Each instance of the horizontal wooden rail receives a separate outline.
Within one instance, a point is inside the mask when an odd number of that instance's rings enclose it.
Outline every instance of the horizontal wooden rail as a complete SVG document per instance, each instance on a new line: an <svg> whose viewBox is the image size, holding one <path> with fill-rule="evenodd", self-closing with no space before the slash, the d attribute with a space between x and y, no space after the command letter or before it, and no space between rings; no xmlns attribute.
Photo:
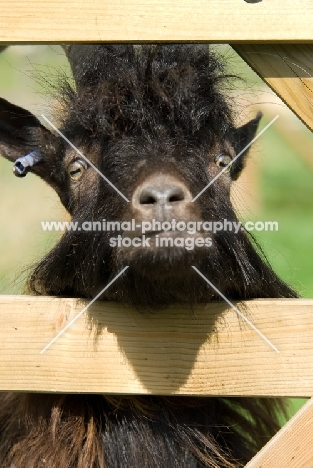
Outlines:
<svg viewBox="0 0 313 468"><path fill-rule="evenodd" d="M22 42L52 42L75 41L87 42L112 41L189 41L234 42L265 41L312 42L313 4L311 0L264 0L257 3L249 3L244 0L176 0L172 2L156 0L47 0L43 1L29 0L22 2L18 0L1 0L0 41L7 42L17 41Z"/></svg>
<svg viewBox="0 0 313 468"><path fill-rule="evenodd" d="M196 307L192 313L185 304L151 314L144 315L116 303L96 302L44 353L39 353L68 322L78 314L87 303L78 299L65 299L49 297L15 296L0 296L0 390L56 392L120 393L125 394L232 395L313 396L313 299L253 300L237 305L255 325L280 350L279 355L230 308L223 303L214 303Z"/></svg>

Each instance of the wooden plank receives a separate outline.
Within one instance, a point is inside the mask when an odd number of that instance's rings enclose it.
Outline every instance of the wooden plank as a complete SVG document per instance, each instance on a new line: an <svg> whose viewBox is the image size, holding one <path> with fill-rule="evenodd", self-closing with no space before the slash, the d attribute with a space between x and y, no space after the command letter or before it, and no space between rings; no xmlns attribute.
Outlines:
<svg viewBox="0 0 313 468"><path fill-rule="evenodd" d="M313 464L313 399L311 398L300 410L263 448L246 466L246 468L312 468Z"/></svg>
<svg viewBox="0 0 313 468"><path fill-rule="evenodd" d="M93 393L207 395L313 396L313 299L253 300L238 306L279 350L279 355L264 341L224 303L214 303L196 307L192 313L185 304L152 314L144 315L115 303L97 302L90 307L88 316L83 315L43 354L39 353L57 334L87 303L78 299L65 299L49 297L15 296L0 296L0 390L56 392L84 392Z"/></svg>
<svg viewBox="0 0 313 468"><path fill-rule="evenodd" d="M157 0L66 0L48 0L42 1L30 0L23 2L19 0L1 0L0 40L4 42L30 42L97 41L213 41L217 42L276 41L312 42L313 4L311 0L274 0L249 3L243 0L198 0L197 2L188 0L176 0L172 2Z"/></svg>
<svg viewBox="0 0 313 468"><path fill-rule="evenodd" d="M245 45L237 45L233 46L235 50L259 75L280 97L295 114L313 131L313 45L309 44L287 44L283 45L275 44L270 45L264 44L249 44Z"/></svg>

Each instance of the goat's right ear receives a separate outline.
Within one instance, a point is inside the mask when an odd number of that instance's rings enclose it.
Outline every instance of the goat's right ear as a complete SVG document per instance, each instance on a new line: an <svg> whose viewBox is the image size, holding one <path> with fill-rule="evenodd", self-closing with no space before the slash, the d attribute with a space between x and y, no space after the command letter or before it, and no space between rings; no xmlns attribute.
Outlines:
<svg viewBox="0 0 313 468"><path fill-rule="evenodd" d="M59 170L62 166L63 142L40 123L40 122L32 113L1 98L0 99L0 155L14 163L13 170L15 175L22 177L29 171L39 176L49 184L58 194L64 206L68 209L68 196L65 186L65 181L63 171Z"/></svg>
<svg viewBox="0 0 313 468"><path fill-rule="evenodd" d="M9 102L2 98L0 98L0 154L10 161L15 162L18 158L27 154L35 150L40 150L45 141L51 134L46 128L42 126L38 119L28 111Z"/></svg>

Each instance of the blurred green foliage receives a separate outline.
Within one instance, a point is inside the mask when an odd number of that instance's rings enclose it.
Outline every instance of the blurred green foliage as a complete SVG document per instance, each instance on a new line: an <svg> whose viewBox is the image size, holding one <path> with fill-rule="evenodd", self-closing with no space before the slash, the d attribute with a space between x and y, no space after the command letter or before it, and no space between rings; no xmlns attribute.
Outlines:
<svg viewBox="0 0 313 468"><path fill-rule="evenodd" d="M266 143L268 150L262 155L261 168L261 185L262 209L261 216L265 219L279 221L279 232L259 232L256 236L263 245L275 270L284 280L290 284L304 297L313 297L313 227L312 223L313 207L313 156L311 168L304 162L294 149L287 145L282 136L273 126L272 132L268 132ZM307 130L303 127L303 132L307 138ZM312 150L313 148L313 139L310 135Z"/></svg>

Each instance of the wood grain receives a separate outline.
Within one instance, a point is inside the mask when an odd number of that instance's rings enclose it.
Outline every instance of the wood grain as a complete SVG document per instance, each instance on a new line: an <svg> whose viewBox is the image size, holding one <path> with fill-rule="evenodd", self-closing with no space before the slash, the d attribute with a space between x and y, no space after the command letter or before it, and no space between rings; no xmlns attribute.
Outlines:
<svg viewBox="0 0 313 468"><path fill-rule="evenodd" d="M53 338L87 303L80 300L45 297L19 296L0 296L0 390L55 392L117 393L126 394L235 395L312 396L313 392L313 300L299 299L294 300L284 299L248 301L238 306L249 318L281 351L277 354L224 303L214 303L196 307L193 313L185 306L178 306L149 315L144 315L115 303L96 302L43 355L39 353Z"/></svg>
<svg viewBox="0 0 313 468"><path fill-rule="evenodd" d="M287 424L275 435L253 459L247 464L245 468L313 468L313 399L311 398Z"/></svg>
<svg viewBox="0 0 313 468"><path fill-rule="evenodd" d="M84 42L115 41L198 41L228 42L271 41L312 42L313 4L311 0L265 0L254 4L239 0L198 0L197 2L188 0L176 0L172 2L161 0L47 0L41 1L29 0L22 2L18 0L1 0L0 41L7 43L14 41L23 42L55 42L78 41Z"/></svg>
<svg viewBox="0 0 313 468"><path fill-rule="evenodd" d="M280 97L295 114L313 131L313 44L286 44L282 45L276 44L248 44L246 45L237 45L233 46L235 50L251 67Z"/></svg>

